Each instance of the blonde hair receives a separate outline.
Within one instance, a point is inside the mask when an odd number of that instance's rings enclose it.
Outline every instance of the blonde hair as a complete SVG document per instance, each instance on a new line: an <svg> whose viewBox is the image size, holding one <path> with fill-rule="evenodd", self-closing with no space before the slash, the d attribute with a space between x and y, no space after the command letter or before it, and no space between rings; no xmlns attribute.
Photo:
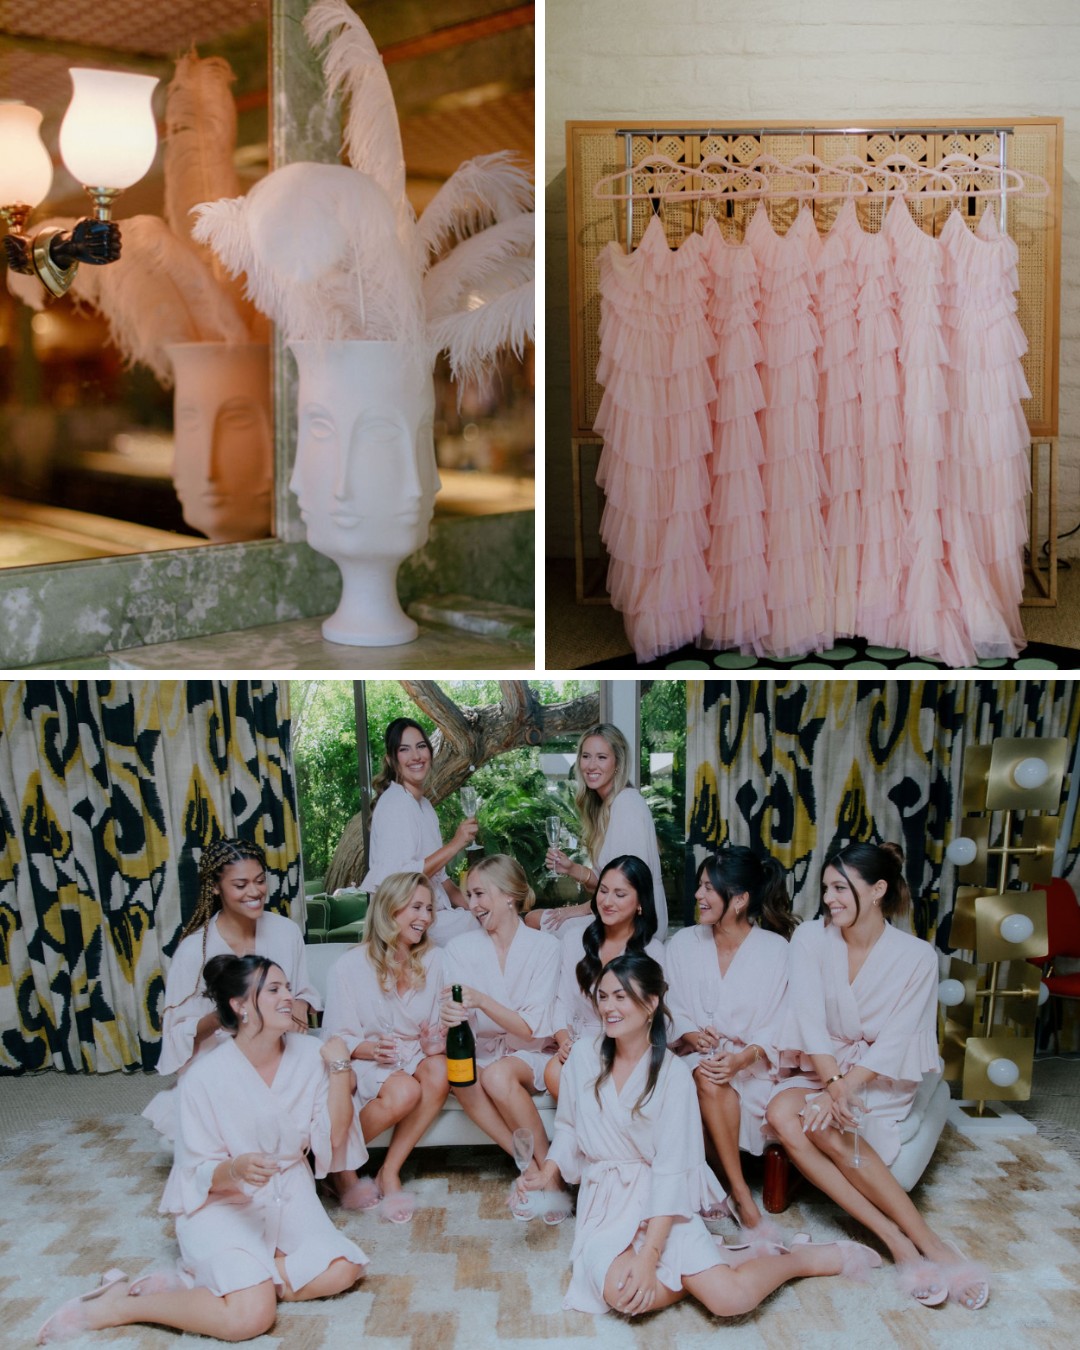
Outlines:
<svg viewBox="0 0 1080 1350"><path fill-rule="evenodd" d="M602 847L610 819L611 805L619 793L630 784L630 747L623 733L613 724L599 723L583 733L578 743L576 758L577 787L575 801L581 824L582 840L594 864ZM615 773L610 794L605 799L585 784L581 771L581 758L585 740L595 736L600 737L607 743L615 758Z"/></svg>
<svg viewBox="0 0 1080 1350"><path fill-rule="evenodd" d="M431 881L421 872L392 873L380 883L370 901L366 915L363 944L366 948L368 958L375 970L381 987L388 992L395 986L399 977L405 974L412 989L423 989L426 979L421 957L430 948L429 929L419 941L408 948L402 961L398 954L399 931L395 920L411 901L417 888L424 887L431 897L434 918L435 895Z"/></svg>
<svg viewBox="0 0 1080 1350"><path fill-rule="evenodd" d="M512 899L519 915L527 913L534 906L536 898L522 867L517 861L505 854L496 854L483 857L468 869L468 875L486 875L493 886Z"/></svg>

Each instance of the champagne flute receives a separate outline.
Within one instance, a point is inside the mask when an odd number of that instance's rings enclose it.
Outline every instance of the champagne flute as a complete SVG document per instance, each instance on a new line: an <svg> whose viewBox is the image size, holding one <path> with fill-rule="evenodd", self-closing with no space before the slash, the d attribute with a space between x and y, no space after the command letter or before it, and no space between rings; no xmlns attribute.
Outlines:
<svg viewBox="0 0 1080 1350"><path fill-rule="evenodd" d="M475 788L469 785L461 787L459 795L462 808L466 819L476 819L479 807L480 801ZM475 851L480 850L482 846L475 841L468 845L466 851Z"/></svg>
<svg viewBox="0 0 1080 1350"><path fill-rule="evenodd" d="M560 817L552 815L546 818L545 831L547 841L550 849L555 849L559 844L562 832L562 822ZM557 880L559 873L551 866L547 873L548 879Z"/></svg>
<svg viewBox="0 0 1080 1350"><path fill-rule="evenodd" d="M276 1162L280 1162L278 1156L282 1146L280 1124L274 1116L262 1115L254 1119L255 1139L260 1152L272 1158ZM279 1176L276 1172L269 1182L271 1200L279 1207L282 1202Z"/></svg>
<svg viewBox="0 0 1080 1350"><path fill-rule="evenodd" d="M532 1160L534 1149L534 1137L532 1131L526 1128L518 1128L513 1131L512 1138L513 1155L519 1173L522 1178ZM519 1218L530 1218L532 1213L527 1204L532 1197L526 1197L524 1204L520 1201L511 1205L512 1212ZM515 1199L518 1192L515 1186Z"/></svg>
<svg viewBox="0 0 1080 1350"><path fill-rule="evenodd" d="M705 1009L705 1026L702 1030L711 1027L718 1032L719 1009L715 1002L709 1002ZM719 1040L716 1045L712 1046L703 1057L709 1061L715 1061L720 1053Z"/></svg>
<svg viewBox="0 0 1080 1350"><path fill-rule="evenodd" d="M852 1166L858 1169L861 1165L860 1150L860 1132L866 1109L864 1101L853 1097L848 1100L848 1108L854 1120L854 1133Z"/></svg>
<svg viewBox="0 0 1080 1350"><path fill-rule="evenodd" d="M378 1027L381 1039L388 1040L393 1043L395 1057L391 1068L397 1070L402 1067L400 1045L397 1037L393 1015L388 1011L383 1011L378 1014Z"/></svg>

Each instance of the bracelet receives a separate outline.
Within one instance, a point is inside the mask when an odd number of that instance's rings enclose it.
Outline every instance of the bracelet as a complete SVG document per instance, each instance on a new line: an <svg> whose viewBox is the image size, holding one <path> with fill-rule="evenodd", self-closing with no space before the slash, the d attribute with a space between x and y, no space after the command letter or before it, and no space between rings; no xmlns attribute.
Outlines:
<svg viewBox="0 0 1080 1350"><path fill-rule="evenodd" d="M662 1251L653 1244L643 1244L643 1251L651 1250L656 1253L657 1262L662 1258Z"/></svg>
<svg viewBox="0 0 1080 1350"><path fill-rule="evenodd" d="M826 1088L833 1083L845 1077L847 1073L837 1073L827 1080L825 1082L823 1086Z"/></svg>
<svg viewBox="0 0 1080 1350"><path fill-rule="evenodd" d="M329 1068L332 1073L348 1072L351 1068L351 1063L350 1059L346 1058L329 1061Z"/></svg>
<svg viewBox="0 0 1080 1350"><path fill-rule="evenodd" d="M756 1064L759 1058L761 1058L763 1053L760 1046L755 1043L749 1048L752 1048L754 1052L754 1057L750 1064Z"/></svg>

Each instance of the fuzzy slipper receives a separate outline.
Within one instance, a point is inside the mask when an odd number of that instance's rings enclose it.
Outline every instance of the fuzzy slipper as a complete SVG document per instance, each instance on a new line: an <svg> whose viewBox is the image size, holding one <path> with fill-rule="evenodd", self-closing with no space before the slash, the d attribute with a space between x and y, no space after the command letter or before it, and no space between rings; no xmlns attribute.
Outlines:
<svg viewBox="0 0 1080 1350"><path fill-rule="evenodd" d="M925 1260L920 1260L913 1262L905 1263L898 1267L896 1272L901 1288L922 1304L929 1307L939 1306L945 1302L949 1296L948 1285L940 1268L933 1263Z"/></svg>
<svg viewBox="0 0 1080 1350"><path fill-rule="evenodd" d="M956 1253L958 1260L943 1267L942 1272L947 1281L949 1299L970 1310L978 1310L985 1306L989 1298L990 1291L988 1267L966 1258L954 1242L946 1239L946 1245Z"/></svg>
<svg viewBox="0 0 1080 1350"><path fill-rule="evenodd" d="M571 1196L566 1192L561 1190L545 1191L539 1193L543 1199L543 1207L541 1215L543 1222L549 1226L557 1226L570 1216L572 1208Z"/></svg>
<svg viewBox="0 0 1080 1350"><path fill-rule="evenodd" d="M881 1268L883 1262L880 1253L865 1245L851 1240L839 1240L833 1244L841 1250L843 1263L841 1273L843 1277L862 1283L868 1282L869 1270Z"/></svg>
<svg viewBox="0 0 1080 1350"><path fill-rule="evenodd" d="M364 1211L374 1208L384 1199L381 1190L375 1180L370 1177L360 1177L355 1182L351 1183L339 1197L339 1203L343 1209Z"/></svg>
<svg viewBox="0 0 1080 1350"><path fill-rule="evenodd" d="M117 1269L110 1269L101 1277L101 1281L94 1289L70 1299L48 1318L38 1331L35 1343L41 1345L75 1338L88 1330L86 1303L96 1299L118 1284L126 1282L128 1278L125 1273Z"/></svg>
<svg viewBox="0 0 1080 1350"><path fill-rule="evenodd" d="M377 1211L382 1219L395 1224L403 1224L411 1221L416 1205L415 1197L411 1193L404 1191L399 1191L382 1196L377 1205Z"/></svg>

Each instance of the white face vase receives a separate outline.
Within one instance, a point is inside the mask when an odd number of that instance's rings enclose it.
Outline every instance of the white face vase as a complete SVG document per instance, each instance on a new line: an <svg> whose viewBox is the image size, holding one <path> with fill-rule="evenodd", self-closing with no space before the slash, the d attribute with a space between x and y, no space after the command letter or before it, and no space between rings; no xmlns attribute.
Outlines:
<svg viewBox="0 0 1080 1350"><path fill-rule="evenodd" d="M231 344L209 343L171 344L166 350L174 371L174 483L186 523L215 542L233 542L265 538L270 534L273 481L273 440L271 432L269 356L266 344Z"/></svg>
<svg viewBox="0 0 1080 1350"><path fill-rule="evenodd" d="M323 624L323 635L330 641L354 645L393 645L414 640L418 627L401 610L396 591L396 573L401 562L426 542L439 484L433 441L434 391L432 369L404 344L374 341L312 342L290 342L299 370L297 455L289 487L296 494L310 547L334 560L343 575L342 597L336 613Z"/></svg>

